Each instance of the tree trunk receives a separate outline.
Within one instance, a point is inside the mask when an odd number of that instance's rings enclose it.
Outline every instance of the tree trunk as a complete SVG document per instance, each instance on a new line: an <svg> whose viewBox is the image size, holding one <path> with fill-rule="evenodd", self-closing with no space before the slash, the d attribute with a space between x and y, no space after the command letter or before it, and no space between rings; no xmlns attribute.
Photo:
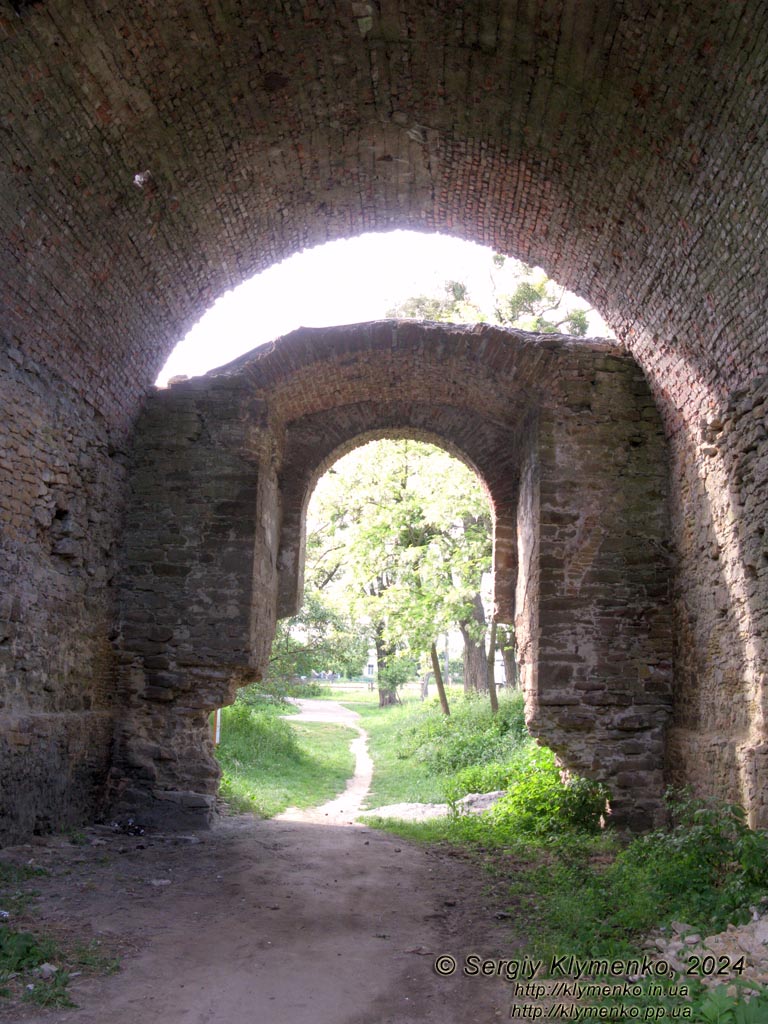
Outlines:
<svg viewBox="0 0 768 1024"><path fill-rule="evenodd" d="M504 665L506 686L510 688L517 688L519 684L515 652L514 631L514 627L503 627L501 631L501 641L500 646Z"/></svg>
<svg viewBox="0 0 768 1024"><path fill-rule="evenodd" d="M429 678L432 673L427 671L423 676L421 683L420 698L422 702L428 698L428 692Z"/></svg>
<svg viewBox="0 0 768 1024"><path fill-rule="evenodd" d="M489 647L487 657L487 682L492 712L495 715L498 711L498 701L495 680L495 663L496 643L497 625L495 621L491 623L489 634Z"/></svg>
<svg viewBox="0 0 768 1024"><path fill-rule="evenodd" d="M484 644L476 642L473 637L470 628L472 623L481 626L485 626L485 617L480 593L474 595L473 603L472 620L459 624L464 643L464 693L479 692L486 692L488 688L487 662Z"/></svg>
<svg viewBox="0 0 768 1024"><path fill-rule="evenodd" d="M374 637L377 656L379 707L396 705L400 703L397 693L396 688L388 686L383 682L383 673L386 668L388 660L392 653L385 643L383 636L383 623L377 623L374 632Z"/></svg>
<svg viewBox="0 0 768 1024"><path fill-rule="evenodd" d="M431 658L435 680L436 687L438 691L442 711L446 715L450 714L449 706L440 668L439 659L434 641L431 647Z"/></svg>
<svg viewBox="0 0 768 1024"><path fill-rule="evenodd" d="M461 630L464 641L464 651L463 655L464 669L464 693L481 692L486 692L488 688L487 669L487 661L484 646L477 644L463 625Z"/></svg>

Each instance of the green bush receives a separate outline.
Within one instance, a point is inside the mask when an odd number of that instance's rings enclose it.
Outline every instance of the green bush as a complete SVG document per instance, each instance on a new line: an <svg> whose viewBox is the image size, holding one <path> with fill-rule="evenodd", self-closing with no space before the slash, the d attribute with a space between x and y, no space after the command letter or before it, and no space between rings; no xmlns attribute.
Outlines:
<svg viewBox="0 0 768 1024"><path fill-rule="evenodd" d="M555 755L549 749L533 747L517 758L514 766L516 775L510 782L508 792L487 813L493 829L511 834L527 834L543 836L564 831L584 831L597 832L600 827L600 819L606 810L607 790L601 784L577 777L563 783L561 771L555 761Z"/></svg>
<svg viewBox="0 0 768 1024"><path fill-rule="evenodd" d="M555 952L594 956L620 956L635 949L639 938L657 927L679 919L706 935L723 930L728 924L748 921L752 906L760 903L768 891L768 835L748 829L742 809L687 798L674 804L675 825L636 838L614 856L607 851L594 858L563 836L554 841L544 864L517 873L512 883L512 894L530 913L538 955Z"/></svg>
<svg viewBox="0 0 768 1024"><path fill-rule="evenodd" d="M674 825L671 830L658 830L636 839L617 859L616 870L652 880L659 905L667 910L669 915L682 917L694 926L718 931L730 924L748 923L751 913L750 908L768 893L768 833L749 829L743 809L736 805L726 805L691 798L687 793L670 800Z"/></svg>
<svg viewBox="0 0 768 1024"><path fill-rule="evenodd" d="M520 759L516 758L503 762L493 761L485 764L471 765L459 770L449 782L446 788L449 800L456 800L469 793L487 793L508 788L516 778L520 769Z"/></svg>
<svg viewBox="0 0 768 1024"><path fill-rule="evenodd" d="M235 705L246 705L252 707L261 707L265 704L275 704L285 709L289 704L288 698L307 698L320 697L326 694L327 689L317 682L313 680L289 679L275 678L248 684L239 690L235 701Z"/></svg>

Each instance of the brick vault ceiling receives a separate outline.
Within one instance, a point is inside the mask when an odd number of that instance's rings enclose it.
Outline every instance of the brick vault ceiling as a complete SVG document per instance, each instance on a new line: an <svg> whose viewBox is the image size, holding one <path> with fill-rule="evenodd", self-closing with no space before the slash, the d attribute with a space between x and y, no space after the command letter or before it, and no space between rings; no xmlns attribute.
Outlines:
<svg viewBox="0 0 768 1024"><path fill-rule="evenodd" d="M132 407L183 332L223 290L302 247L358 232L403 227L451 232L535 262L598 305L661 387L682 368L709 390L734 385L764 366L766 85L768 23L760 3L685 2L399 3L202 0L156 4L76 0L65 11L50 3L0 4L0 69L3 85L0 227L3 239L0 284L8 341L55 364L63 377L117 405L116 418Z"/></svg>

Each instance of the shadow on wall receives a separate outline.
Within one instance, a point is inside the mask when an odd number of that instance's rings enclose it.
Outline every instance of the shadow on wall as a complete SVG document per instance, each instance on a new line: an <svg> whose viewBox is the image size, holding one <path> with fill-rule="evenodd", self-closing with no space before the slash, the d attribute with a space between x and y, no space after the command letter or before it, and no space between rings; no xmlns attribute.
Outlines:
<svg viewBox="0 0 768 1024"><path fill-rule="evenodd" d="M768 547L764 501L756 484L768 477L768 378L758 378L750 391L741 391L714 406L697 433L683 433L672 449L676 545L681 555L674 607L678 696L668 754L669 778L677 785L690 785L699 792L714 793L747 808L752 826L768 825L768 795L763 781L768 773L768 681L765 675L768 609L762 595L768 570ZM711 766L711 777L704 780L694 766L703 761ZM696 644L696 636L707 636L706 645Z"/></svg>

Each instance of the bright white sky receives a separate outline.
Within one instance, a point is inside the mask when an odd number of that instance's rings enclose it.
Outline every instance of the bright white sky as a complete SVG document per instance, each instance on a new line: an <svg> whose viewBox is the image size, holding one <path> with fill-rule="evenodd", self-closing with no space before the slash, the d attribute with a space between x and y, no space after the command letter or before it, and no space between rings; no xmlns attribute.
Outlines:
<svg viewBox="0 0 768 1024"><path fill-rule="evenodd" d="M162 387L175 375L198 376L301 326L329 326L383 319L388 309L417 294L442 294L446 280L461 281L468 286L469 299L484 309L493 310L494 287L499 294L513 290L514 261L510 259L500 271L492 267L491 250L447 236L400 231L383 234L371 234L334 242L296 254L221 296L176 348L155 383ZM604 337L612 334L597 314L590 315L590 334ZM586 302L566 297L568 308L588 306Z"/></svg>

